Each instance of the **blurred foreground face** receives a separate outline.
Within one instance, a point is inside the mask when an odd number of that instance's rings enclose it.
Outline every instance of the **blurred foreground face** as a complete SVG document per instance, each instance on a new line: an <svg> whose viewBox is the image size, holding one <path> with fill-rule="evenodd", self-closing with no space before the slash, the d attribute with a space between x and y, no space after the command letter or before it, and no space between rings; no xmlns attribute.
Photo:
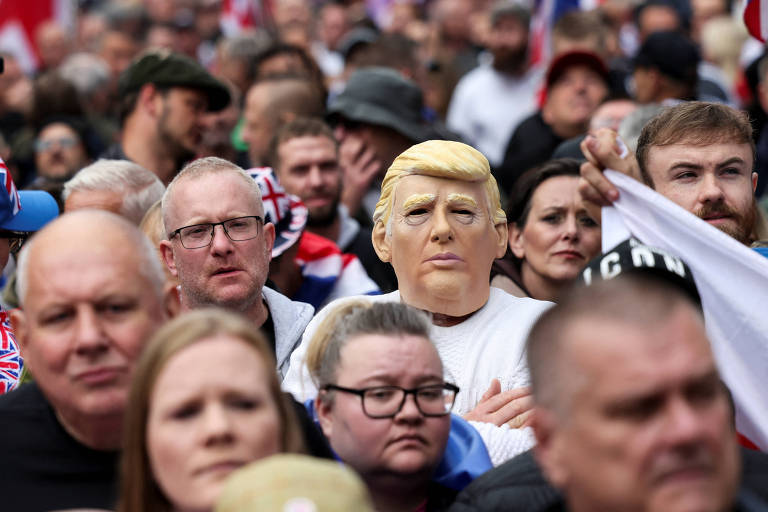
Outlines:
<svg viewBox="0 0 768 512"><path fill-rule="evenodd" d="M427 417L420 412L413 395L407 395L400 411L390 418L371 418L365 414L360 396L335 390L331 402L318 401L321 425L334 450L342 460L361 475L364 480L390 475L428 480L442 458L450 427L450 415ZM439 355L430 341L422 337L407 335L400 337L369 334L349 340L342 351L335 384L342 387L357 389L381 386L399 386L406 389L443 384L443 371ZM367 410L374 413L378 394L370 398L366 397Z"/></svg>
<svg viewBox="0 0 768 512"><path fill-rule="evenodd" d="M240 339L225 335L218 335L197 342L178 352L160 373L151 394L147 430L147 450L151 467L156 481L176 510L211 510L227 476L236 469L254 460L280 452L280 423L277 406L269 390L269 373L272 369L253 348ZM216 370L209 373L205 368Z"/></svg>
<svg viewBox="0 0 768 512"><path fill-rule="evenodd" d="M592 317L573 321L566 329L561 364L569 366L568 382L561 382L563 406L548 437L544 435L543 462L549 477L567 495L571 510L714 511L730 510L737 486L739 467L736 435L730 420L730 409L713 360L702 322L691 306L680 304L658 325L651 327L632 325L624 322Z"/></svg>

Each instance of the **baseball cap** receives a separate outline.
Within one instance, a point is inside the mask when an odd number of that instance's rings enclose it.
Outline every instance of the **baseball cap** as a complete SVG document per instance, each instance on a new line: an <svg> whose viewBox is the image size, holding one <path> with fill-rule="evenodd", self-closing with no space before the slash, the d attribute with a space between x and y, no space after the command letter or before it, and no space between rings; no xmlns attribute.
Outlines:
<svg viewBox="0 0 768 512"><path fill-rule="evenodd" d="M0 192L0 229L9 231L32 232L39 230L49 222L58 216L59 212L58 206L52 195L44 191L17 191L9 172L3 161L0 158L0 179L4 182L5 190Z"/></svg>
<svg viewBox="0 0 768 512"><path fill-rule="evenodd" d="M208 96L208 111L218 111L223 109L230 103L230 95L226 86L215 78L196 62L187 56L165 50L153 50L145 53L132 63L130 67L123 72L118 81L118 91L121 96L138 90L144 85L150 83L160 86L175 87L187 87L202 90Z"/></svg>
<svg viewBox="0 0 768 512"><path fill-rule="evenodd" d="M354 472L335 461L294 454L279 454L250 464L232 473L226 482L215 508L216 512L368 512L373 510L367 490L361 479Z"/></svg>
<svg viewBox="0 0 768 512"><path fill-rule="evenodd" d="M695 80L697 76L697 68L701 57L695 44L685 35L676 31L662 31L650 34L642 44L634 60L634 67L657 69L664 75L683 82L689 82Z"/></svg>
<svg viewBox="0 0 768 512"><path fill-rule="evenodd" d="M272 257L276 258L300 239L307 222L308 212L306 207L297 196L286 193L284 189L279 183L271 167L259 167L246 171L258 184L261 192L265 218L264 222L271 222L275 227L275 239L272 250Z"/></svg>
<svg viewBox="0 0 768 512"><path fill-rule="evenodd" d="M575 66L585 66L592 70L601 77L606 84L609 84L609 71L601 57L592 52L580 50L575 50L560 54L551 62L546 75L546 86L548 90L564 73L569 68Z"/></svg>
<svg viewBox="0 0 768 512"><path fill-rule="evenodd" d="M646 245L634 238L629 238L590 262L582 272L582 279L586 285L590 285L596 280L606 280L630 273L643 273L661 279L677 286L691 298L694 303L701 306L701 299L693 276L689 267L681 258L662 249Z"/></svg>

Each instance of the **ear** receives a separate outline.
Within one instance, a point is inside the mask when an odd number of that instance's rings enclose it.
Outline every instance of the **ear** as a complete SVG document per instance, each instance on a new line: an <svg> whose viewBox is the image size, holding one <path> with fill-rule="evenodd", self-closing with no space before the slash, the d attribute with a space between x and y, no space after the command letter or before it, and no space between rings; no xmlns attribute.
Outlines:
<svg viewBox="0 0 768 512"><path fill-rule="evenodd" d="M509 233L508 232L508 227L506 222L500 222L495 224L494 228L497 238L496 258L502 258L506 252L508 240Z"/></svg>
<svg viewBox="0 0 768 512"><path fill-rule="evenodd" d="M164 309L168 319L174 318L180 312L181 306L180 292L175 282L167 282L165 285L163 301Z"/></svg>
<svg viewBox="0 0 768 512"><path fill-rule="evenodd" d="M753 172L752 175L752 188L753 193L755 192L758 181L758 174L757 172Z"/></svg>
<svg viewBox="0 0 768 512"><path fill-rule="evenodd" d="M27 350L29 337L28 320L23 309L17 308L10 311L10 319L15 339L18 343L20 350L26 366L32 369L33 365L30 355Z"/></svg>
<svg viewBox="0 0 768 512"><path fill-rule="evenodd" d="M158 117L162 109L163 96L158 91L152 83L143 85L139 92L137 103L143 110L153 117Z"/></svg>
<svg viewBox="0 0 768 512"><path fill-rule="evenodd" d="M567 471L563 463L562 444L559 437L554 412L536 405L532 413L531 423L537 442L533 449L535 458L549 482L556 487L563 489L568 481Z"/></svg>
<svg viewBox="0 0 768 512"><path fill-rule="evenodd" d="M170 272L174 277L178 277L178 272L175 263L172 244L169 240L161 240L159 244L159 248L162 258Z"/></svg>
<svg viewBox="0 0 768 512"><path fill-rule="evenodd" d="M381 261L391 263L391 240L386 234L386 227L383 221L378 221L372 231L372 241L374 249Z"/></svg>
<svg viewBox="0 0 768 512"><path fill-rule="evenodd" d="M333 401L323 399L327 391L320 391L314 402L316 415L321 429L326 438L330 440L332 433L332 428L333 422L331 417L332 413L332 405Z"/></svg>
<svg viewBox="0 0 768 512"><path fill-rule="evenodd" d="M516 257L521 260L524 259L525 254L524 247L524 243L523 230L518 227L516 223L509 223L509 247L515 256Z"/></svg>
<svg viewBox="0 0 768 512"><path fill-rule="evenodd" d="M272 251L276 235L275 230L274 224L270 223L265 223L263 227L263 231L265 243L265 248L268 262L272 259Z"/></svg>

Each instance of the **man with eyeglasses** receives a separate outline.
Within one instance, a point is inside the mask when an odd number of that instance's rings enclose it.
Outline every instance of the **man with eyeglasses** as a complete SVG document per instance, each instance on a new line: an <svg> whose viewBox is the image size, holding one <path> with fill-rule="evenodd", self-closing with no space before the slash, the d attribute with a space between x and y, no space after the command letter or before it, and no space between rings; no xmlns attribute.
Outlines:
<svg viewBox="0 0 768 512"><path fill-rule="evenodd" d="M302 334L314 311L310 305L293 301L279 293L265 287L275 235L274 224L264 222L264 209L258 184L239 167L223 159L208 157L191 162L172 180L163 197L162 210L167 240L161 241L161 252L170 272L179 279L182 310L216 306L236 311L251 319L257 327L261 327L274 349L281 378L287 372L290 354L298 344Z"/></svg>
<svg viewBox="0 0 768 512"><path fill-rule="evenodd" d="M12 254L16 255L27 237L44 226L48 222L58 216L58 206L53 197L45 191L17 191L9 172L2 160L0 160L0 184L4 184L5 190L0 191L0 270L5 268ZM0 395L14 389L20 381L23 369L23 361L10 322L8 313L0 305Z"/></svg>
<svg viewBox="0 0 768 512"><path fill-rule="evenodd" d="M35 141L35 160L37 176L36 182L52 181L62 183L70 178L90 162L90 157L81 136L80 128L75 120L64 118L53 118L41 128Z"/></svg>

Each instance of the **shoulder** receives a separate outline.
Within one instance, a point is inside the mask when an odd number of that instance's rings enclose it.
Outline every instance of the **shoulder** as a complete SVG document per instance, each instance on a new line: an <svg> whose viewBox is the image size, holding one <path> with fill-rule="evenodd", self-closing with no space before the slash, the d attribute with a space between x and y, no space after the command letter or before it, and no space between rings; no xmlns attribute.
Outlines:
<svg viewBox="0 0 768 512"><path fill-rule="evenodd" d="M7 419L6 415L18 412L26 412L47 409L48 403L36 383L32 382L20 386L14 390L6 394L0 395L0 418Z"/></svg>
<svg viewBox="0 0 768 512"><path fill-rule="evenodd" d="M489 471L475 480L458 495L452 511L467 511L471 510L486 511L533 511L548 510L556 503L562 501L561 494L548 484L534 458L531 449L517 456L496 468Z"/></svg>
<svg viewBox="0 0 768 512"><path fill-rule="evenodd" d="M536 318L542 313L554 305L552 302L539 300L528 297L518 297L496 287L491 287L488 301L486 305L483 309L487 308L489 312L494 313L501 311L517 315L512 320L519 320L521 315L530 315Z"/></svg>
<svg viewBox="0 0 768 512"><path fill-rule="evenodd" d="M282 294L272 289L265 286L262 290L262 294L273 317L273 321L277 322L283 320L289 317L295 320L304 320L303 325L307 324L314 314L314 308L309 304L302 302L294 301Z"/></svg>

